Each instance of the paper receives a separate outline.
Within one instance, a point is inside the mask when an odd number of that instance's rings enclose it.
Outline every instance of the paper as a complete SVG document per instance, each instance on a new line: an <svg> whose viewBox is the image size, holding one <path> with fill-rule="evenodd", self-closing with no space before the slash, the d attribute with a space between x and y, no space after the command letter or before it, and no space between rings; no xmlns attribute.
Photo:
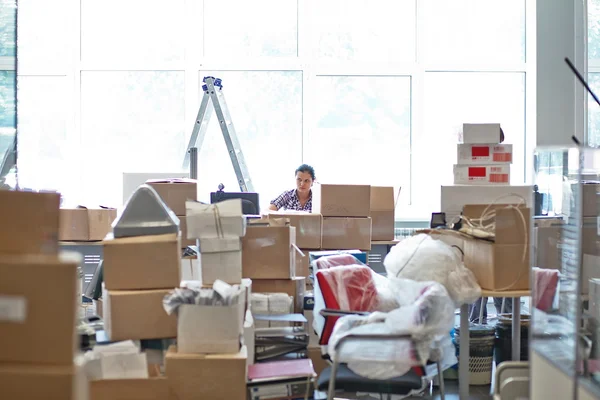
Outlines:
<svg viewBox="0 0 600 400"><path fill-rule="evenodd" d="M20 323L24 323L26 319L27 315L27 301L24 296L4 295L0 295L0 321L7 322Z"/></svg>

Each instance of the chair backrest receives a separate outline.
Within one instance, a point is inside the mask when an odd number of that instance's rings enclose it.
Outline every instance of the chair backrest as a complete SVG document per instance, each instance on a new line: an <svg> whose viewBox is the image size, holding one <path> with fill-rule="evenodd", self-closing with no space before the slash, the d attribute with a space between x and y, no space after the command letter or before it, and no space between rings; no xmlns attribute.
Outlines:
<svg viewBox="0 0 600 400"><path fill-rule="evenodd" d="M330 317L324 318L319 315L322 308L345 311L374 311L378 304L378 293L372 276L373 272L369 267L356 265L331 268L317 271L315 277L315 307L314 311L315 327L320 338L319 344L326 345L332 333L336 322L339 317ZM317 296L322 297L317 300Z"/></svg>

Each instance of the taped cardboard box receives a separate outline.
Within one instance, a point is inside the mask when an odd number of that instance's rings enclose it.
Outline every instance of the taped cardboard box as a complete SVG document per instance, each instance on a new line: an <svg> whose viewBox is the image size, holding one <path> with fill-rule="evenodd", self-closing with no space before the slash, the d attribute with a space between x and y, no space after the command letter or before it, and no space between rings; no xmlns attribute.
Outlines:
<svg viewBox="0 0 600 400"><path fill-rule="evenodd" d="M322 223L322 215L317 213L299 212L271 212L267 215L269 219L274 219L283 218L288 219L290 226L296 227L296 244L299 248L312 249L321 249Z"/></svg>
<svg viewBox="0 0 600 400"><path fill-rule="evenodd" d="M155 179L146 181L147 184L154 188L167 206L178 216L182 216L186 215L186 201L191 200L193 201L197 200L197 183L195 180L187 179L168 179L166 180Z"/></svg>
<svg viewBox="0 0 600 400"><path fill-rule="evenodd" d="M193 354L179 353L176 346L171 346L166 354L165 361L166 374L170 388L173 397L179 400L220 399L245 399L247 395L246 389L247 373L247 349L244 345L239 353L229 354Z"/></svg>
<svg viewBox="0 0 600 400"><path fill-rule="evenodd" d="M112 224L117 215L117 210L113 208L107 208L103 207L97 208L92 208L83 206L79 206L75 208L61 208L59 212L60 219L59 232L59 240L64 241L97 241L102 240L112 231Z"/></svg>
<svg viewBox="0 0 600 400"><path fill-rule="evenodd" d="M72 365L78 343L76 328L80 300L80 282L78 268L82 260L80 254L63 252L59 256L41 255L7 256L0 254L0 362L29 363L63 365Z"/></svg>
<svg viewBox="0 0 600 400"><path fill-rule="evenodd" d="M317 184L312 186L312 212L321 214L325 217L370 217L370 207L371 191L369 185L352 185L330 184Z"/></svg>
<svg viewBox="0 0 600 400"><path fill-rule="evenodd" d="M181 252L180 239L174 234L157 235L110 239L103 241L103 270L105 287L110 290L148 289L174 288L178 286L181 280L180 263Z"/></svg>
<svg viewBox="0 0 600 400"><path fill-rule="evenodd" d="M19 364L12 364L0 363L0 398L8 400L48 400L52 399L69 400L89 400L89 383L85 375L83 365L84 361L78 356L70 365L59 366L53 365ZM46 345L51 342L43 341Z"/></svg>
<svg viewBox="0 0 600 400"><path fill-rule="evenodd" d="M357 249L366 251L371 250L371 218L353 218L331 217L325 217L323 221L323 231L322 248L325 250L344 250Z"/></svg>
<svg viewBox="0 0 600 400"><path fill-rule="evenodd" d="M252 281L254 293L285 293L292 297L293 297L294 307L294 313L302 313L303 310L304 296L306 289L306 277L296 277L292 279L273 279L267 280L257 279Z"/></svg>
<svg viewBox="0 0 600 400"><path fill-rule="evenodd" d="M169 386L166 377L157 377L148 379L121 379L99 380L90 382L90 400L169 400Z"/></svg>
<svg viewBox="0 0 600 400"><path fill-rule="evenodd" d="M162 289L152 290L123 291L117 290L109 290L103 285L104 320L106 333L111 341L151 339L175 338L177 334L177 320L174 315L168 316L163 307L163 299L171 290Z"/></svg>
<svg viewBox="0 0 600 400"><path fill-rule="evenodd" d="M394 189L393 187L371 186L370 211L372 226L372 230L371 241L386 241L395 239L395 206Z"/></svg>
<svg viewBox="0 0 600 400"><path fill-rule="evenodd" d="M246 232L246 219L242 212L242 203L241 199L232 199L213 204L207 204L190 201L186 202L186 209L187 237L204 239L213 238L239 238L244 236Z"/></svg>
<svg viewBox="0 0 600 400"><path fill-rule="evenodd" d="M60 194L56 193L42 193L4 190L0 190L0 222L0 254L57 254L59 247L58 243Z"/></svg>
<svg viewBox="0 0 600 400"><path fill-rule="evenodd" d="M296 232L294 227L288 226L248 226L246 234L242 240L242 275L244 278L257 279L289 279L294 277L296 268L295 264L296 258L294 253L298 250L296 246Z"/></svg>

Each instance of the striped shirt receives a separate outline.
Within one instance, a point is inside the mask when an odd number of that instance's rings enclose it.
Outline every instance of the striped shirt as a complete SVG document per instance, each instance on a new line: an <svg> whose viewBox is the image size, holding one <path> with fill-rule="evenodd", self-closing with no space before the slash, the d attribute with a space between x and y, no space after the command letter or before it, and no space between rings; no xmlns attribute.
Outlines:
<svg viewBox="0 0 600 400"><path fill-rule="evenodd" d="M312 212L312 191L307 202L302 206L297 194L297 190L294 189L284 192L279 196L275 199L271 201L271 204L276 206L279 210L283 209L284 210L305 211Z"/></svg>

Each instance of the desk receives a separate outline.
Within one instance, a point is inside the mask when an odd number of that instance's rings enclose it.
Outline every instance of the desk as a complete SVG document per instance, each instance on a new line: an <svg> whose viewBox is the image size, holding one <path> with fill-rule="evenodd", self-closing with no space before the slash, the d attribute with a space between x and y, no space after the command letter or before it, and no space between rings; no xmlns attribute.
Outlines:
<svg viewBox="0 0 600 400"><path fill-rule="evenodd" d="M469 400L469 354L470 350L469 345L469 304L460 306L460 330L459 353L459 399L464 400ZM482 290L482 297L491 297L512 298L513 303L512 312L512 361L520 361L521 339L520 314L520 298L531 296L531 290L503 291L498 291Z"/></svg>

